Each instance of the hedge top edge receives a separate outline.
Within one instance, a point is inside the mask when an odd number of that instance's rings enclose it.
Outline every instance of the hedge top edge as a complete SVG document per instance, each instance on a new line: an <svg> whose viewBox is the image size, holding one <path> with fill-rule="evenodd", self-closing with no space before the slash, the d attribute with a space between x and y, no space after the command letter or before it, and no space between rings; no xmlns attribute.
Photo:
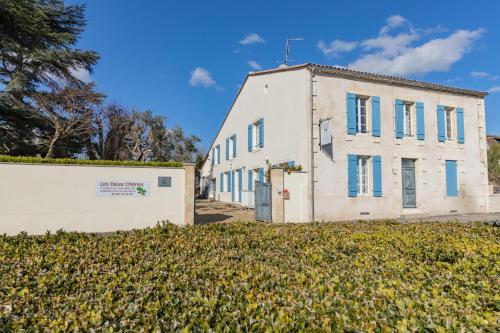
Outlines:
<svg viewBox="0 0 500 333"><path fill-rule="evenodd" d="M67 165L77 165L100 166L120 166L143 167L172 167L179 168L185 165L181 162L172 161L166 162L159 162L151 161L147 162L133 161L124 161L102 160L82 160L67 158L46 158L23 156L16 156L0 155L0 163L8 163L31 164L44 164Z"/></svg>

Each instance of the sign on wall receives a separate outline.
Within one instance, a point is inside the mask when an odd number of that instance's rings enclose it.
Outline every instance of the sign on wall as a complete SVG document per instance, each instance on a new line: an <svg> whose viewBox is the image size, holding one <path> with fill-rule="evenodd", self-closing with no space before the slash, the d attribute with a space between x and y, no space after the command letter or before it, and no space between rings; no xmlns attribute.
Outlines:
<svg viewBox="0 0 500 333"><path fill-rule="evenodd" d="M327 145L332 143L331 140L330 122L329 120L325 120L320 123L320 143L322 146Z"/></svg>
<svg viewBox="0 0 500 333"><path fill-rule="evenodd" d="M172 185L172 181L171 177L164 177L160 176L159 178L158 176L158 187L171 187Z"/></svg>
<svg viewBox="0 0 500 333"><path fill-rule="evenodd" d="M101 197L148 197L150 194L150 185L149 181L142 181L128 180L124 181L108 180L98 180L96 183L96 196Z"/></svg>

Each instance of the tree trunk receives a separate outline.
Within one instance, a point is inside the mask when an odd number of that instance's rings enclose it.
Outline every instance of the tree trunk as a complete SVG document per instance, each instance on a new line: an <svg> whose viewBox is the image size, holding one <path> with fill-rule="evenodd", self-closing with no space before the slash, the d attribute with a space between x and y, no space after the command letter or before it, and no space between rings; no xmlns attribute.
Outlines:
<svg viewBox="0 0 500 333"><path fill-rule="evenodd" d="M53 158L54 154L54 147L56 143L59 139L60 138L60 134L58 129L57 128L50 142L47 153L46 152L45 158Z"/></svg>

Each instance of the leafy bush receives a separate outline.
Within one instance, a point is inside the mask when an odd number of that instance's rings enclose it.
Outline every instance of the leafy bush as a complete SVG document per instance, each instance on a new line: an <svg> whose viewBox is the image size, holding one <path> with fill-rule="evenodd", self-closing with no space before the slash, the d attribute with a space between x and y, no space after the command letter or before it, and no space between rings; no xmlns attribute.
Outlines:
<svg viewBox="0 0 500 333"><path fill-rule="evenodd" d="M392 331L493 331L498 328L500 315L500 229L488 225L432 224L360 223L274 225L253 223L243 224L218 224L185 228L166 225L130 233L119 233L110 237L61 232L38 237L21 234L14 237L0 236L0 331L18 330L49 331L76 330L131 331L174 330L199 331L367 331L387 332Z"/></svg>
<svg viewBox="0 0 500 333"><path fill-rule="evenodd" d="M25 156L16 156L0 155L0 162L17 163L42 164L86 165L115 166L141 166L164 167L182 167L184 163L178 162L155 162L125 161L103 160L81 160L66 158L44 158Z"/></svg>
<svg viewBox="0 0 500 333"><path fill-rule="evenodd" d="M491 144L488 149L488 156L487 154L488 162L488 169L489 181L494 184L500 185L500 144Z"/></svg>

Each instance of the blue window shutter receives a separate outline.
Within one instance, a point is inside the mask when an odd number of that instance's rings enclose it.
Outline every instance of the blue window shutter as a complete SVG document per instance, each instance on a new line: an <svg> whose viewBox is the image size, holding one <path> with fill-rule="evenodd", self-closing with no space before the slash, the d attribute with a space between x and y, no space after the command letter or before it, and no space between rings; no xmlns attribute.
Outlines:
<svg viewBox="0 0 500 333"><path fill-rule="evenodd" d="M264 168L259 168L259 175L258 180L260 183L264 183L264 179L265 177L264 172Z"/></svg>
<svg viewBox="0 0 500 333"><path fill-rule="evenodd" d="M264 120L262 117L259 121L259 147L261 147L261 149L264 145Z"/></svg>
<svg viewBox="0 0 500 333"><path fill-rule="evenodd" d="M458 196L457 175L457 165L455 160L446 160L446 188L447 196Z"/></svg>
<svg viewBox="0 0 500 333"><path fill-rule="evenodd" d="M348 196L351 197L356 197L357 195L357 155L353 155L349 154L348 157Z"/></svg>
<svg viewBox="0 0 500 333"><path fill-rule="evenodd" d="M229 160L229 138L226 138L226 160Z"/></svg>
<svg viewBox="0 0 500 333"><path fill-rule="evenodd" d="M381 156L374 156L372 157L373 169L373 195L376 197L381 197L382 195L382 173L381 160Z"/></svg>
<svg viewBox="0 0 500 333"><path fill-rule="evenodd" d="M253 125L251 124L249 125L248 126L248 151L251 152L253 147L253 142L252 138L253 134Z"/></svg>
<svg viewBox="0 0 500 333"><path fill-rule="evenodd" d="M238 194L239 192L238 201L241 202L242 202L242 187L243 173L243 169L240 168L238 172Z"/></svg>
<svg viewBox="0 0 500 333"><path fill-rule="evenodd" d="M221 144L217 145L217 163L220 164L220 145Z"/></svg>
<svg viewBox="0 0 500 333"><path fill-rule="evenodd" d="M437 108L437 117L438 137L438 141L440 142L444 142L445 140L445 109L443 105L438 105Z"/></svg>
<svg viewBox="0 0 500 333"><path fill-rule="evenodd" d="M404 122L403 111L403 104L402 100L396 99L395 104L395 137L399 139L403 138L404 125L403 120Z"/></svg>
<svg viewBox="0 0 500 333"><path fill-rule="evenodd" d="M380 137L381 132L380 115L380 97L378 96L372 96L372 135L375 137Z"/></svg>
<svg viewBox="0 0 500 333"><path fill-rule="evenodd" d="M224 188L224 173L221 172L220 175L220 192L223 192Z"/></svg>
<svg viewBox="0 0 500 333"><path fill-rule="evenodd" d="M457 117L457 139L458 143L463 144L464 142L464 119L463 108L458 108L456 109Z"/></svg>
<svg viewBox="0 0 500 333"><path fill-rule="evenodd" d="M235 171L233 171L235 170L231 171L231 199L233 203L235 200L235 192L234 179L234 175Z"/></svg>
<svg viewBox="0 0 500 333"><path fill-rule="evenodd" d="M228 172L227 175L227 191L230 192L231 192L231 172Z"/></svg>
<svg viewBox="0 0 500 333"><path fill-rule="evenodd" d="M356 95L352 93L347 93L346 104L347 102L347 110L346 108L347 116L347 133L353 135L357 134L356 133Z"/></svg>
<svg viewBox="0 0 500 333"><path fill-rule="evenodd" d="M236 139L236 135L233 135L233 158L236 158L237 146L236 141L237 143Z"/></svg>
<svg viewBox="0 0 500 333"><path fill-rule="evenodd" d="M253 170L249 170L248 173L248 191L252 192L253 190Z"/></svg>
<svg viewBox="0 0 500 333"><path fill-rule="evenodd" d="M211 164L214 165L215 163L215 149L216 148L212 147L212 152L211 150L212 155Z"/></svg>
<svg viewBox="0 0 500 333"><path fill-rule="evenodd" d="M416 105L416 119L417 135L417 139L420 140L424 140L425 138L425 123L424 104L421 102L417 102Z"/></svg>

